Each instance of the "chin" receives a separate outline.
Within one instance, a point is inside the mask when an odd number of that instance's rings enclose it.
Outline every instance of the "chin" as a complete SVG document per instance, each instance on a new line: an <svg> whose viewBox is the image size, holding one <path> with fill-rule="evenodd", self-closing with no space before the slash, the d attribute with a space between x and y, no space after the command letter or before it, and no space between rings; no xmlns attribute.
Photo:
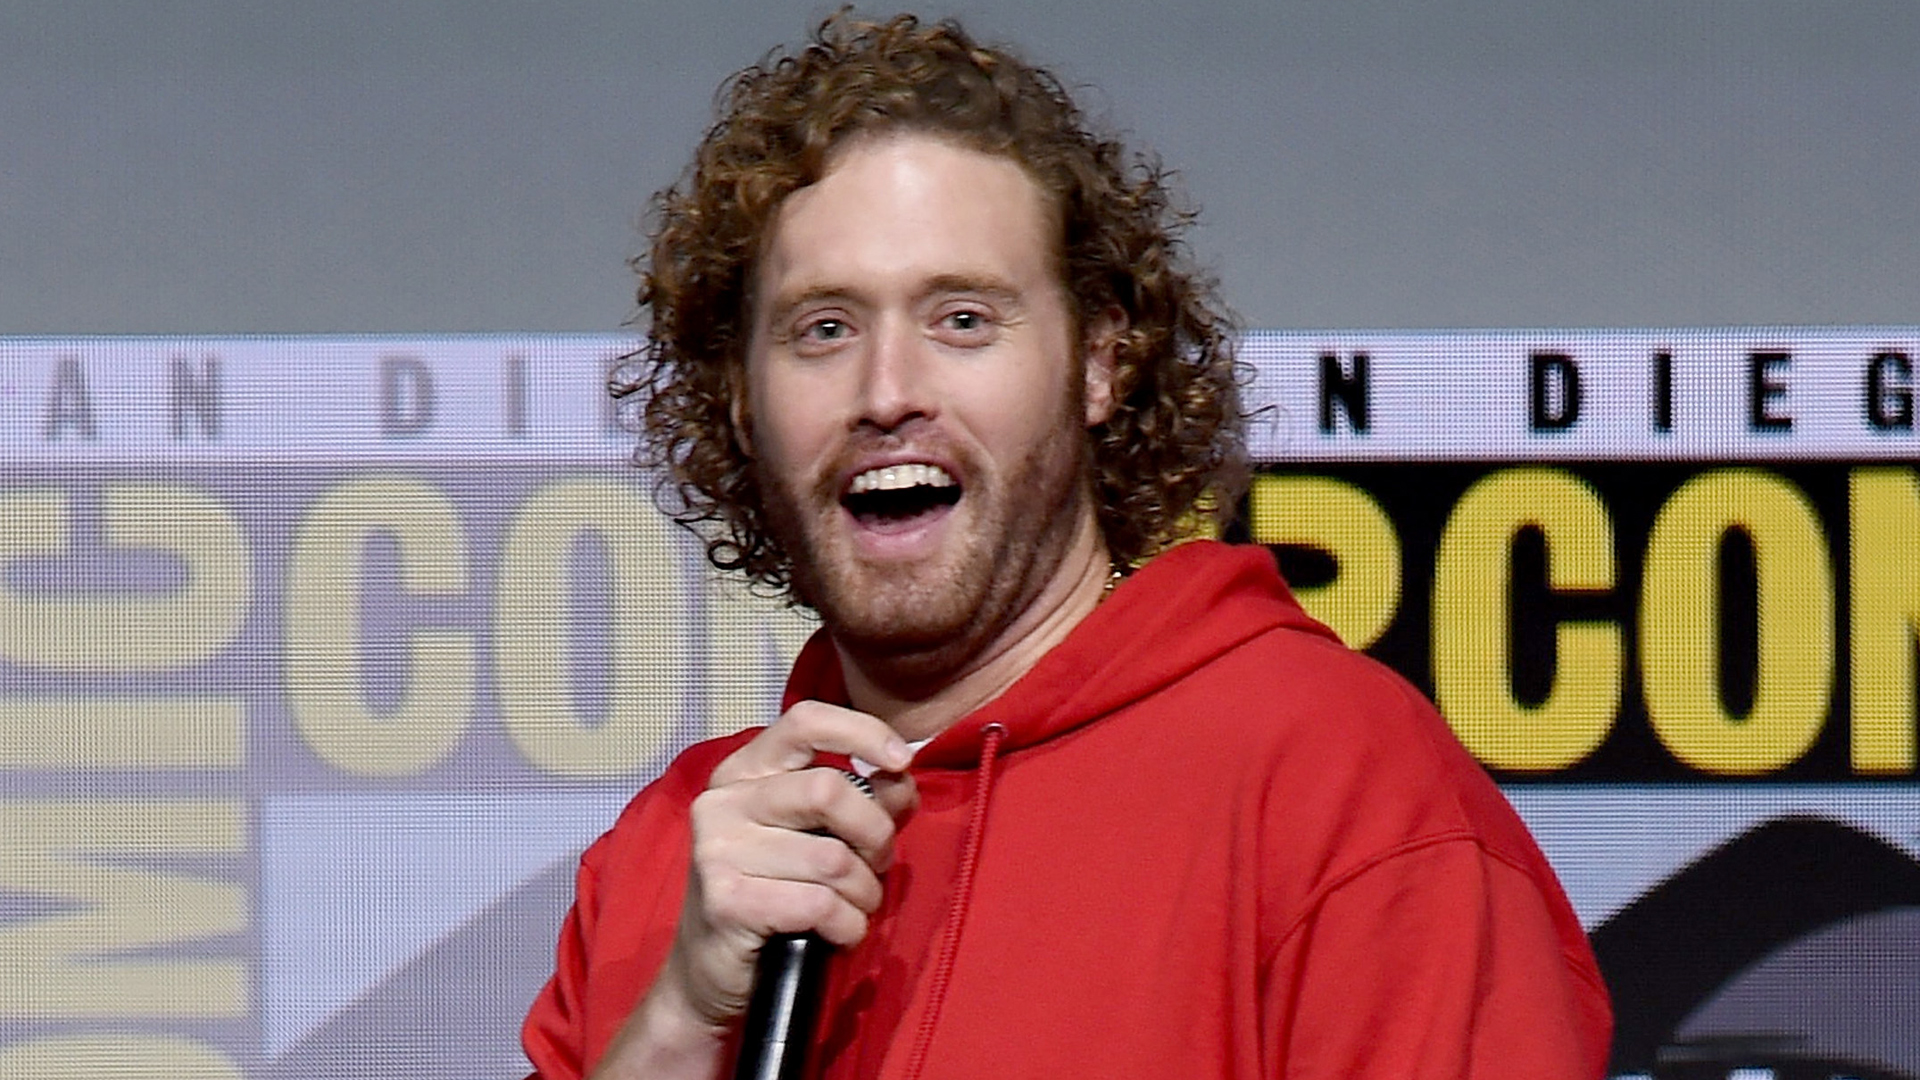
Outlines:
<svg viewBox="0 0 1920 1080"><path fill-rule="evenodd" d="M897 568L899 572L829 573L839 581L817 581L814 607L828 631L843 645L869 654L896 655L934 650L963 638L984 598L984 580L942 567Z"/></svg>

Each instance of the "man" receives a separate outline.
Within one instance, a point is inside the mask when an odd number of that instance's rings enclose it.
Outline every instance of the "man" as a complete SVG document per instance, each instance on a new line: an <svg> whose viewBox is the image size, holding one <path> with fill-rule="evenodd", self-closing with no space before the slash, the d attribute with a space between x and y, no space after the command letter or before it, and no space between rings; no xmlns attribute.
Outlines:
<svg viewBox="0 0 1920 1080"><path fill-rule="evenodd" d="M584 856L554 978L532 1008L523 1041L541 1077L721 1076L736 1042L759 947L772 934L814 930L836 945L814 1057L822 1077L1141 1076L1596 1077L1604 1068L1609 1019L1604 992L1579 927L1525 829L1426 702L1382 667L1350 652L1294 604L1266 551L1179 540L1207 505L1231 506L1244 460L1227 324L1206 282L1184 262L1160 174L1092 134L1052 76L975 43L953 24L865 23L832 18L806 49L739 74L687 180L662 195L641 297L652 313L648 345L624 390L645 389L647 447L679 484L683 521L708 527L709 556L817 610L824 625L794 665L784 712L766 727L688 749ZM873 800L832 767L872 771Z"/></svg>

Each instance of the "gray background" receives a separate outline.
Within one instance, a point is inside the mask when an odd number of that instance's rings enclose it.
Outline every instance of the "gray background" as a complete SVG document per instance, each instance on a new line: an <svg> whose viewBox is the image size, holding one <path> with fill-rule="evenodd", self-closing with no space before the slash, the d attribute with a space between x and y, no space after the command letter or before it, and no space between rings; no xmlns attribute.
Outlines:
<svg viewBox="0 0 1920 1080"><path fill-rule="evenodd" d="M1252 327L1593 326L1920 321L1920 3L1735 0L1226 2L1185 8L1136 0L1066 4L978 0L953 6L984 38L1013 41L1090 92L1085 102L1179 168L1206 215L1194 243ZM796 39L830 4L766 0L720 5L613 0L566 3L202 0L140 4L94 0L9 0L0 10L0 333L610 330L634 315L628 271L646 195L675 176L709 118L714 85L773 44Z"/></svg>

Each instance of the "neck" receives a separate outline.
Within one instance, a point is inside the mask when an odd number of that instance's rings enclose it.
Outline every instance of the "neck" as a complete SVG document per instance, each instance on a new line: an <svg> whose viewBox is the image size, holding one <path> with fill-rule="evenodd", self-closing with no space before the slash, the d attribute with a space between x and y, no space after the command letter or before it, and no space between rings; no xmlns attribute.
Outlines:
<svg viewBox="0 0 1920 1080"><path fill-rule="evenodd" d="M1031 601L999 633L952 670L930 679L911 677L896 658L881 659L853 654L836 643L852 706L888 722L905 740L929 739L1004 692L1072 631L1104 598L1111 572L1110 556L1089 514L1053 574Z"/></svg>

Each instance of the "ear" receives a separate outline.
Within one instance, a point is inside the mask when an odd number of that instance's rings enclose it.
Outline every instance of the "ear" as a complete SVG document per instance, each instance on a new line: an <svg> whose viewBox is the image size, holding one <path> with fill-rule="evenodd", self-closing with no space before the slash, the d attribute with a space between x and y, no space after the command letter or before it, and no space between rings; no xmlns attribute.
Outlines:
<svg viewBox="0 0 1920 1080"><path fill-rule="evenodd" d="M1125 311L1117 305L1109 305L1089 320L1084 333L1085 423L1089 429L1110 420L1116 406L1117 358L1120 340L1130 325Z"/></svg>
<svg viewBox="0 0 1920 1080"><path fill-rule="evenodd" d="M749 459L755 457L751 439L751 428L747 399L747 381L744 370L744 363L731 364L728 370L729 402L729 416L734 440Z"/></svg>

